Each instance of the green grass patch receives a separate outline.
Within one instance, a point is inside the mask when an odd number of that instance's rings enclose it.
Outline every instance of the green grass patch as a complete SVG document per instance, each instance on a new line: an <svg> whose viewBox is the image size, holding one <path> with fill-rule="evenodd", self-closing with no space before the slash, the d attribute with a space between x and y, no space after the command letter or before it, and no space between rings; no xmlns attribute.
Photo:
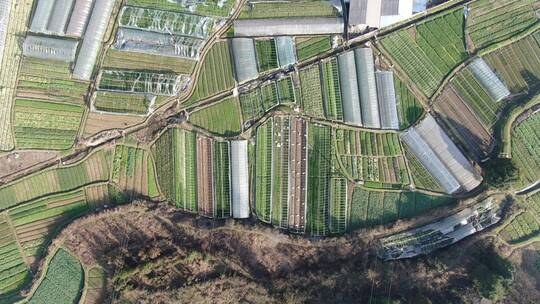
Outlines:
<svg viewBox="0 0 540 304"><path fill-rule="evenodd" d="M239 134L242 129L242 120L239 102L237 97L229 97L220 102L204 108L195 112L190 115L189 120L194 124L215 134L225 136L231 136Z"/></svg>

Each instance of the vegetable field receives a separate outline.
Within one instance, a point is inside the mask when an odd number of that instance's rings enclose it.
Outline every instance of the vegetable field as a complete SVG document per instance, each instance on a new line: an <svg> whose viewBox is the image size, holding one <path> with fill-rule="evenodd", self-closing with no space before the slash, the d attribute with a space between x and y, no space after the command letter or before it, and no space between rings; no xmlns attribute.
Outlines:
<svg viewBox="0 0 540 304"><path fill-rule="evenodd" d="M277 55L276 44L274 39L256 39L255 42L256 56L258 64L258 71L263 72L273 69L278 68L278 60Z"/></svg>
<svg viewBox="0 0 540 304"><path fill-rule="evenodd" d="M11 221L20 244L22 247L26 256L36 259L42 255L54 233L60 228L71 222L76 218L86 214L89 210L86 200L85 191L80 190L49 196L9 209L8 214Z"/></svg>
<svg viewBox="0 0 540 304"><path fill-rule="evenodd" d="M472 2L469 6L469 14L467 18L467 30L475 49L480 49L486 46L502 41L518 34L526 30L534 25L538 22L534 7L535 0L510 0L506 1L492 0L481 0Z"/></svg>
<svg viewBox="0 0 540 304"><path fill-rule="evenodd" d="M429 97L434 94L439 85L447 74L467 57L465 48L463 28L464 24L463 8L459 8L436 16L416 25L415 27L395 32L381 39L381 44L389 53L392 58L425 95Z"/></svg>
<svg viewBox="0 0 540 304"><path fill-rule="evenodd" d="M0 294L7 294L22 287L30 277L19 246L18 245L7 218L4 214L0 214L0 259L1 263L0 274Z"/></svg>
<svg viewBox="0 0 540 304"><path fill-rule="evenodd" d="M526 241L527 240L540 234L540 225L538 221L535 217L531 212L525 211L517 216L501 231L501 235L504 240L511 244L514 244Z"/></svg>
<svg viewBox="0 0 540 304"><path fill-rule="evenodd" d="M223 136L232 136L238 134L242 131L242 120L240 107L238 97L229 97L218 103L216 103L190 114L189 119L193 124L215 134Z"/></svg>
<svg viewBox="0 0 540 304"><path fill-rule="evenodd" d="M367 186L377 188L391 188L396 187L401 188L401 185L408 184L409 182L405 161L399 142L398 134L392 133L375 133L345 129L335 129L336 134L335 139L337 150L337 157L339 158L343 172L354 179L365 181Z"/></svg>
<svg viewBox="0 0 540 304"><path fill-rule="evenodd" d="M148 167L146 151L142 149L124 145L117 145L115 148L115 152L113 162L113 167L111 181L117 185L129 197L149 196L148 186L149 188L148 174Z"/></svg>
<svg viewBox="0 0 540 304"><path fill-rule="evenodd" d="M125 94L114 92L96 92L95 99L93 103L96 110L107 112L126 114L145 115L149 112L150 101L147 96L135 94Z"/></svg>
<svg viewBox="0 0 540 304"><path fill-rule="evenodd" d="M321 62L320 66L322 75L322 88L324 104L325 116L330 119L337 120L343 120L343 111L342 106L340 85L339 81L337 59L334 57L329 60Z"/></svg>
<svg viewBox="0 0 540 304"><path fill-rule="evenodd" d="M254 89L240 94L240 105L242 113L242 117L243 121L248 121L259 118L272 108L280 104L280 97L279 93L282 88L286 102L290 102L290 96L287 96L287 90L291 87L281 88L275 81L271 81L260 86Z"/></svg>
<svg viewBox="0 0 540 304"><path fill-rule="evenodd" d="M113 69L149 70L157 70L169 73L192 74L196 61L175 57L165 56L161 56L153 54L137 53L135 52L121 51L110 48L108 49L103 62L103 67Z"/></svg>
<svg viewBox="0 0 540 304"><path fill-rule="evenodd" d="M256 157L255 174L255 200L256 212L260 220L268 223L271 221L272 201L272 179L273 125L273 118L257 128L255 152Z"/></svg>
<svg viewBox="0 0 540 304"><path fill-rule="evenodd" d="M538 79L540 79L540 46L538 42L540 39L540 30L533 34L519 40L509 45L498 49L484 56L483 59L487 62L497 75L499 75L512 93L516 93L534 88L538 85Z"/></svg>
<svg viewBox="0 0 540 304"><path fill-rule="evenodd" d="M177 207L193 212L197 212L197 190L196 139L195 133L176 128L172 128L163 133L152 146L152 151L155 161L157 177L159 186L165 196L169 201L174 202Z"/></svg>
<svg viewBox="0 0 540 304"><path fill-rule="evenodd" d="M298 17L334 16L338 16L339 13L335 7L329 1L313 1L299 2L295 1L289 2L255 2L257 1L250 2L248 1L245 5L239 17L241 19L275 18Z"/></svg>
<svg viewBox="0 0 540 304"><path fill-rule="evenodd" d="M315 117L320 118L324 118L324 113L323 98L320 79L321 79L319 65L311 65L310 67L300 70L299 72L301 91L301 104L303 109L306 114Z"/></svg>
<svg viewBox="0 0 540 304"><path fill-rule="evenodd" d="M199 100L204 99L230 89L234 86L234 79L231 56L228 42L224 41L222 42L218 42L213 45L204 59L200 73L198 76L195 86L193 94L187 103L193 103Z"/></svg>
<svg viewBox="0 0 540 304"><path fill-rule="evenodd" d="M158 9L181 12L192 12L191 8L193 8L196 13L203 15L220 17L224 17L228 16L231 9L235 2L234 0L215 1L213 0L199 1L195 3L182 4L168 0L128 0L125 4L135 6Z"/></svg>
<svg viewBox="0 0 540 304"><path fill-rule="evenodd" d="M213 146L213 160L214 192L214 199L215 203L214 214L215 218L224 218L231 216L230 177L229 142L222 142L214 141Z"/></svg>
<svg viewBox="0 0 540 304"><path fill-rule="evenodd" d="M540 113L535 113L524 121L514 127L511 139L512 153L512 157L519 170L523 183L531 183L537 181L540 177Z"/></svg>
<svg viewBox="0 0 540 304"><path fill-rule="evenodd" d="M287 75L287 77L282 78L277 81L277 86L280 104L296 103L295 90L294 85L291 77Z"/></svg>
<svg viewBox="0 0 540 304"><path fill-rule="evenodd" d="M424 112L423 107L417 99L407 87L405 83L400 80L397 75L394 75L394 82L399 122L400 129L406 129L417 121Z"/></svg>
<svg viewBox="0 0 540 304"><path fill-rule="evenodd" d="M304 38L306 37L296 38L296 45L297 57L299 61L303 61L330 50L332 48L331 37L327 36L319 36L315 37Z"/></svg>
<svg viewBox="0 0 540 304"><path fill-rule="evenodd" d="M17 149L42 149L61 150L70 148L74 143L79 129L84 111L83 106L56 103L26 99L17 99L15 103L14 124L14 131Z"/></svg>
<svg viewBox="0 0 540 304"><path fill-rule="evenodd" d="M106 287L107 276L104 270L100 267L95 266L89 269L86 273L84 291L84 304L98 304L104 302L103 291Z"/></svg>
<svg viewBox="0 0 540 304"><path fill-rule="evenodd" d="M25 177L7 185L0 187L0 209L5 209L52 193L56 193L73 190L85 185L97 182L108 181L110 172L111 154L109 150L99 150L80 162L74 165L56 167L52 169L42 171Z"/></svg>
<svg viewBox="0 0 540 304"><path fill-rule="evenodd" d="M48 303L76 303L80 297L83 286L84 278L83 268L78 260L73 256L63 249L59 249L55 254L49 264L44 278L28 302L29 304Z"/></svg>
<svg viewBox="0 0 540 304"><path fill-rule="evenodd" d="M405 191L401 192L384 192L368 190L360 187L356 187L352 195L350 215L350 230L362 227L369 227L393 222L398 219L411 218L422 214L431 209L441 206L452 204L456 201L446 196L431 196L416 192Z"/></svg>

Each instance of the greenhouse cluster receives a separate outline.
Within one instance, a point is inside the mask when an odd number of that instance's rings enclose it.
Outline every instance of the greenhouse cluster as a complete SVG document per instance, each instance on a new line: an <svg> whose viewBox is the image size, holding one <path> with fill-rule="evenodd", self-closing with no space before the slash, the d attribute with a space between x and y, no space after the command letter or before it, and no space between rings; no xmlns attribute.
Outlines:
<svg viewBox="0 0 540 304"><path fill-rule="evenodd" d="M171 96L177 95L180 91L188 85L190 78L185 75L169 74L157 72L117 70L110 70L106 69L101 71L99 78L98 90L107 91L112 91L147 94Z"/></svg>
<svg viewBox="0 0 540 304"><path fill-rule="evenodd" d="M117 33L116 41L113 48L124 51L130 51L187 58L197 60L199 56L199 52L204 43L204 40L189 37L174 35L153 32L124 28L120 28Z"/></svg>
<svg viewBox="0 0 540 304"><path fill-rule="evenodd" d="M475 170L471 164L464 155L452 141L431 115L427 114L424 120L414 128L411 128L401 134L401 138L423 165L433 176L443 188L446 193L454 193L460 190L470 191L478 186L481 182L482 178Z"/></svg>
<svg viewBox="0 0 540 304"><path fill-rule="evenodd" d="M36 58L62 61L69 62L74 62L78 44L77 40L40 36L28 34L23 44L23 55Z"/></svg>
<svg viewBox="0 0 540 304"><path fill-rule="evenodd" d="M7 29L11 7L11 0L0 0L0 62L1 64L3 58L4 48L5 43L7 34Z"/></svg>
<svg viewBox="0 0 540 304"><path fill-rule="evenodd" d="M496 223L500 220L500 206L494 203L492 198L488 199L441 220L418 228L402 232L380 239L377 254L382 260L392 260L412 257L423 254L427 254L435 250L452 244L468 236L478 232Z"/></svg>
<svg viewBox="0 0 540 304"><path fill-rule="evenodd" d="M493 71L482 58L476 58L468 67L474 76L483 87L486 88L488 94L496 101L500 101L510 95L510 92L506 86Z"/></svg>
<svg viewBox="0 0 540 304"><path fill-rule="evenodd" d="M250 214L249 207L249 185L248 162L248 150L247 146L248 142L247 140L239 140L237 141L231 141L230 148L231 187L232 209L233 218L241 219L244 218L249 218Z"/></svg>
<svg viewBox="0 0 540 304"><path fill-rule="evenodd" d="M342 53L338 57L338 71L341 88L344 114L344 121L352 124L371 128L384 129L399 129L394 83L393 72L389 71L375 71L373 55L371 48L357 48L357 49Z"/></svg>

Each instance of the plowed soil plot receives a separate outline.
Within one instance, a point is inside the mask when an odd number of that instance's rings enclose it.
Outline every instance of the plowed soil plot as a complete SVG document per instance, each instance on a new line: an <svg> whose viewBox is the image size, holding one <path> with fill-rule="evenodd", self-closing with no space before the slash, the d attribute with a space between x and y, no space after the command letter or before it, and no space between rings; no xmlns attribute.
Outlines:
<svg viewBox="0 0 540 304"><path fill-rule="evenodd" d="M294 118L291 123L290 136L290 168L289 201L289 229L299 232L303 232L305 228L306 179L307 167L307 122L304 120Z"/></svg>
<svg viewBox="0 0 540 304"><path fill-rule="evenodd" d="M197 140L197 156L198 196L197 194L198 199L199 213L202 215L212 217L214 212L213 203L213 176L212 143L211 139L204 137L199 137Z"/></svg>
<svg viewBox="0 0 540 304"><path fill-rule="evenodd" d="M28 168L32 166L52 159L57 157L58 153L54 152L28 151L23 151L21 152L14 152L4 155L0 159L0 178L4 177Z"/></svg>
<svg viewBox="0 0 540 304"><path fill-rule="evenodd" d="M457 137L474 156L478 160L485 158L489 153L492 141L491 135L480 122L476 116L463 101L451 86L447 86L442 95L435 101L435 110L451 129L453 134Z"/></svg>

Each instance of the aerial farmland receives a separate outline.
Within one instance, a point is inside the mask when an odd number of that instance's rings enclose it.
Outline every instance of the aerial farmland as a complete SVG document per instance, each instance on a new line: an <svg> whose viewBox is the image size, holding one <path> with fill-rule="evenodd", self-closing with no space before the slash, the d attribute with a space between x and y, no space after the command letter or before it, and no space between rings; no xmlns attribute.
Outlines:
<svg viewBox="0 0 540 304"><path fill-rule="evenodd" d="M351 0L341 1L307 0L0 0L0 303L539 303L540 295L540 0Z"/></svg>

